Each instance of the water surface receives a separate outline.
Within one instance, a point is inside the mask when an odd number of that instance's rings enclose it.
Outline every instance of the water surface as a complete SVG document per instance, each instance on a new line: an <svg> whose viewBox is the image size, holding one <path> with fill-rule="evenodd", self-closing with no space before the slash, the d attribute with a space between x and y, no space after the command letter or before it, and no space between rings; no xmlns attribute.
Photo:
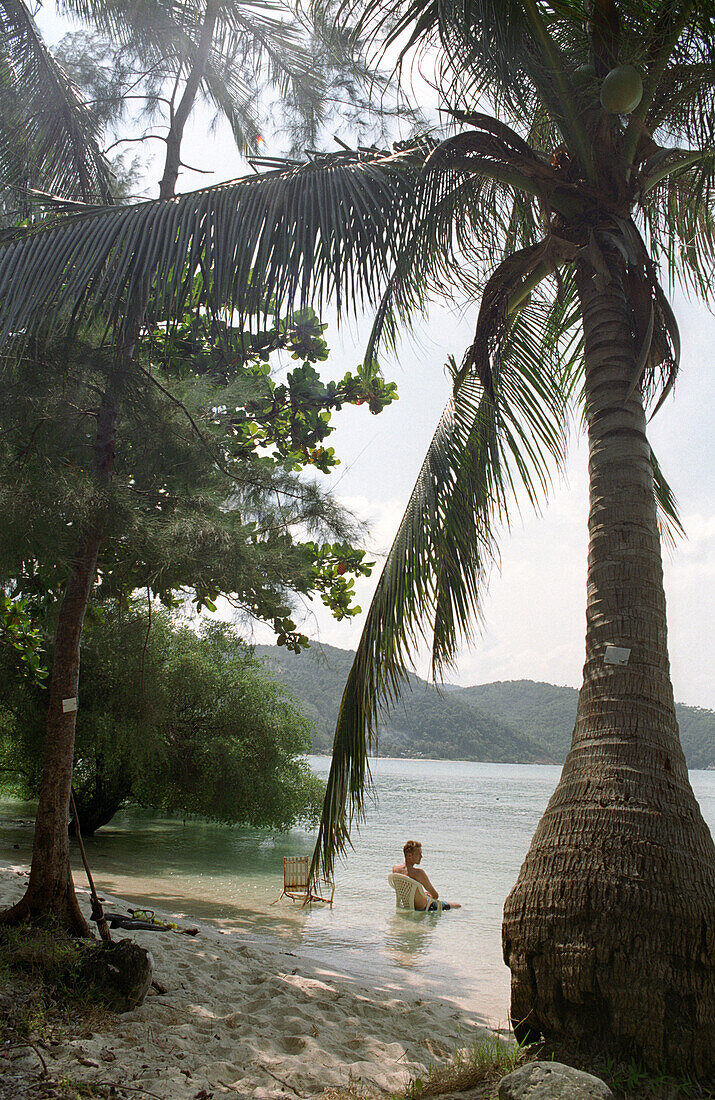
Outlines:
<svg viewBox="0 0 715 1100"><path fill-rule="evenodd" d="M192 820L184 822L135 809L125 810L85 845L98 888L144 906L154 906L218 924L246 941L277 940L293 951L308 954L329 968L352 974L383 990L400 991L407 987L452 1000L494 1024L506 1024L509 999L509 973L501 959L500 928L504 899L513 885L537 823L558 780L560 767L441 761L379 759L372 763L378 798L355 841L355 849L337 869L334 909L318 906L307 909L285 899L271 906L281 891L283 856L311 854L314 837L300 829L276 836ZM444 899L460 901L464 908L455 912L423 915L398 913L386 877L393 863L402 860L401 843L411 838L423 841L423 866ZM32 830L31 807L5 800L0 806L2 829L0 859L20 861L29 858ZM706 821L715 831L715 772L691 772L691 781ZM327 775L328 758L310 758L316 773ZM78 860L76 882L85 882Z"/></svg>

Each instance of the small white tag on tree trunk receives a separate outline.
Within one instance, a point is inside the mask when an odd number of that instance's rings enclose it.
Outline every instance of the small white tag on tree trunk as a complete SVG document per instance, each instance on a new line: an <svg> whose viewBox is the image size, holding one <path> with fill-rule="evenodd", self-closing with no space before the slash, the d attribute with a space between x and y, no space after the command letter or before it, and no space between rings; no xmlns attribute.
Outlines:
<svg viewBox="0 0 715 1100"><path fill-rule="evenodd" d="M622 666L627 665L631 652L630 648L625 648L610 644L606 644L605 649L604 662L605 664Z"/></svg>
<svg viewBox="0 0 715 1100"><path fill-rule="evenodd" d="M73 697L69 698L62 699L62 704L63 712L66 713L76 712L78 709L78 701L77 697Z"/></svg>

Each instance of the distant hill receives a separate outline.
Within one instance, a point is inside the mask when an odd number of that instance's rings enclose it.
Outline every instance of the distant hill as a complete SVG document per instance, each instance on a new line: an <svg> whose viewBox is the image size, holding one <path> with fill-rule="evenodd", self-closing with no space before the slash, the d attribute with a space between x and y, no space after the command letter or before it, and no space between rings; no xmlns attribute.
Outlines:
<svg viewBox="0 0 715 1100"><path fill-rule="evenodd" d="M578 692L572 688L525 680L492 683L460 689L460 697L472 701L487 713L497 713L504 722L540 743L559 761L563 760L570 746L571 735L576 716ZM689 768L700 769L715 768L715 711L676 703L676 714L679 725L681 740Z"/></svg>
<svg viewBox="0 0 715 1100"><path fill-rule="evenodd" d="M578 694L577 689L527 680L497 682L460 689L462 697L490 713L499 713L502 720L514 728L521 730L542 744L554 759L562 761L568 751L576 716Z"/></svg>
<svg viewBox="0 0 715 1100"><path fill-rule="evenodd" d="M413 675L410 688L403 700L380 724L379 755L526 763L562 763L568 750L576 714L577 694L576 689L523 680L490 683L466 688L449 685L438 688ZM256 650L279 681L286 685L315 724L314 749L317 753L330 751L339 705L354 653L331 646L315 644L297 655L275 646L256 646ZM715 768L715 711L677 704L676 709L684 751L689 768Z"/></svg>
<svg viewBox="0 0 715 1100"><path fill-rule="evenodd" d="M528 735L516 730L493 715L485 714L476 704L461 701L461 689L443 692L415 676L411 678L411 691L406 692L402 701L380 725L380 754L391 756L420 756L442 759L464 759L503 762L519 761L531 763L553 762L553 757ZM273 674L303 703L305 711L315 724L314 750L327 753L331 747L341 697L354 653L325 645L314 645L297 655L278 647L256 646L256 652L263 657Z"/></svg>

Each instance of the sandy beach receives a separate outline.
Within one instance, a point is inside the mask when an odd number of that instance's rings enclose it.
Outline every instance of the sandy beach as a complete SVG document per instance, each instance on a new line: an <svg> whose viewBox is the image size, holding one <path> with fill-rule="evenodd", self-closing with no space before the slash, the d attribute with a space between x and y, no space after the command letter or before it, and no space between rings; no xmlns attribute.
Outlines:
<svg viewBox="0 0 715 1100"><path fill-rule="evenodd" d="M112 1018L102 1031L65 1042L44 1052L51 1073L70 1076L74 1081L116 1082L167 1100L188 1100L204 1093L265 1099L318 1096L326 1089L357 1082L366 1087L387 1092L401 1088L431 1065L488 1032L454 1004L436 999L393 997L360 984L346 974L331 970L296 952L242 943L240 933L226 934L209 925L199 923L197 937L154 931L112 932L114 939L127 936L152 951L155 978L167 991L160 994L152 990L141 1008ZM0 868L0 908L21 896L26 883L27 867L7 864ZM105 894L107 907L126 912L128 903ZM89 914L88 894L81 888L77 890L84 910ZM37 1057L30 1050L23 1056L29 1063ZM157 912L157 916L172 920L173 914Z"/></svg>

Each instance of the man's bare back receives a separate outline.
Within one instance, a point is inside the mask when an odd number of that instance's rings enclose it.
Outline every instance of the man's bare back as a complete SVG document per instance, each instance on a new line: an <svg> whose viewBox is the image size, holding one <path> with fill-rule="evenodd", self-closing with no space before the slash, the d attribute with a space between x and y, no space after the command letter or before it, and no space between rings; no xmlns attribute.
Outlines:
<svg viewBox="0 0 715 1100"><path fill-rule="evenodd" d="M431 903L439 900L439 894L424 870L418 866L422 858L422 844L415 841L408 841L403 847L404 862L393 866L393 873L406 875L420 883L427 895L427 901L416 893L414 903L416 909L423 910L431 907ZM442 903L442 909L461 908L461 903Z"/></svg>

